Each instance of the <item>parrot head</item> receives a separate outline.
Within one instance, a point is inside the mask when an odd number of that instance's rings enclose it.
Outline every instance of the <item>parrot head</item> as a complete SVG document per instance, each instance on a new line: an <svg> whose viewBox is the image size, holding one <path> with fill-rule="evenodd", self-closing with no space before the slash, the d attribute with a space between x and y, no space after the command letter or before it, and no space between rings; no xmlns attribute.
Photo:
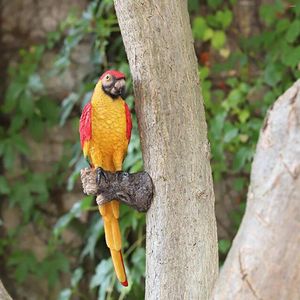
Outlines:
<svg viewBox="0 0 300 300"><path fill-rule="evenodd" d="M102 74L102 75L99 80L101 81L103 91L114 99L119 97L120 95L123 99L124 98L125 88L125 75L122 73L118 71L113 70L109 70Z"/></svg>

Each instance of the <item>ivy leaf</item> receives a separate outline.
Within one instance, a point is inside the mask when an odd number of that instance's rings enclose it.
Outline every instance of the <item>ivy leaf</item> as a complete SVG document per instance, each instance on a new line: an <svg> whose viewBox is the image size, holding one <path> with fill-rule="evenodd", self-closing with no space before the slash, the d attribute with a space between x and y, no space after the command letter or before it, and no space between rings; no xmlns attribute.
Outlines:
<svg viewBox="0 0 300 300"><path fill-rule="evenodd" d="M15 268L15 274L16 280L20 283L24 281L29 274L34 272L37 268L37 261L33 253L29 251L17 251L12 254L8 259L8 265L16 267Z"/></svg>
<svg viewBox="0 0 300 300"><path fill-rule="evenodd" d="M83 258L87 255L88 255L92 258L94 258L94 253L97 241L98 241L101 236L103 236L104 233L103 220L97 216L97 218L95 222L90 226L88 233L88 238L84 248L81 254L81 258Z"/></svg>
<svg viewBox="0 0 300 300"><path fill-rule="evenodd" d="M137 284L141 279L141 277L145 276L145 249L143 248L137 248L132 255L132 256L131 260L134 266L134 267L131 272L131 276L135 282L136 280Z"/></svg>
<svg viewBox="0 0 300 300"><path fill-rule="evenodd" d="M58 300L69 300L71 297L72 293L71 289L65 289L61 291L59 295Z"/></svg>
<svg viewBox="0 0 300 300"><path fill-rule="evenodd" d="M226 131L223 138L225 143L228 143L232 141L238 134L238 129L234 127Z"/></svg>
<svg viewBox="0 0 300 300"><path fill-rule="evenodd" d="M248 160L251 158L251 154L252 154L249 148L245 147L241 147L236 154L233 161L233 170L236 171L240 171L244 166L247 160Z"/></svg>
<svg viewBox="0 0 300 300"><path fill-rule="evenodd" d="M35 117L36 118L30 118L28 122L28 126L27 127L30 133L35 140L40 141L44 136L45 124L39 118Z"/></svg>
<svg viewBox="0 0 300 300"><path fill-rule="evenodd" d="M193 22L192 31L193 31L193 35L195 39L202 40L205 32L207 29L207 25L205 19L201 17L196 17Z"/></svg>
<svg viewBox="0 0 300 300"><path fill-rule="evenodd" d="M81 201L76 202L68 213L59 218L59 219L55 225L53 230L54 236L58 237L61 233L68 225L74 218L78 218L79 217L81 212L88 210L90 208L93 197L91 196L87 196Z"/></svg>
<svg viewBox="0 0 300 300"><path fill-rule="evenodd" d="M74 106L78 100L79 99L79 95L75 93L71 93L70 95L63 100L62 104L62 108L60 122L60 126L62 126L64 125L72 110Z"/></svg>
<svg viewBox="0 0 300 300"><path fill-rule="evenodd" d="M6 113L8 113L12 112L15 108L17 106L20 95L23 93L24 89L24 85L20 83L17 80L16 82L12 81L9 86L6 92L5 97L5 102L3 107L3 111Z"/></svg>
<svg viewBox="0 0 300 300"><path fill-rule="evenodd" d="M226 41L226 36L224 32L218 30L214 32L212 39L212 46L216 49L221 49L224 45Z"/></svg>
<svg viewBox="0 0 300 300"><path fill-rule="evenodd" d="M221 11L221 10L217 12L216 17L217 22L221 25L224 30L228 28L230 25L232 21L233 16L231 11L227 9L223 11Z"/></svg>
<svg viewBox="0 0 300 300"><path fill-rule="evenodd" d="M259 13L263 21L269 26L270 26L278 19L277 16L278 13L282 13L284 9L283 5L282 5L281 1L276 1L276 3L272 4L265 4L261 5Z"/></svg>
<svg viewBox="0 0 300 300"><path fill-rule="evenodd" d="M300 61L300 46L293 48L288 48L288 51L284 51L282 55L282 59L281 59L283 63L287 66L293 67L297 66L297 65Z"/></svg>
<svg viewBox="0 0 300 300"><path fill-rule="evenodd" d="M72 276L71 279L71 285L73 288L77 286L83 275L83 270L80 266L80 268L78 268L74 271Z"/></svg>
<svg viewBox="0 0 300 300"><path fill-rule="evenodd" d="M266 83L271 86L273 87L277 85L280 80L282 80L282 74L283 70L282 66L276 63L270 63L266 68L264 74L264 78Z"/></svg>
<svg viewBox="0 0 300 300"><path fill-rule="evenodd" d="M42 82L41 77L37 74L33 74L29 77L28 84L28 88L30 88L33 93L42 93L40 92L44 91L44 86Z"/></svg>
<svg viewBox="0 0 300 300"><path fill-rule="evenodd" d="M58 281L59 277L59 273L62 272L66 273L69 269L69 262L67 258L64 254L60 252L56 252L45 258L40 267L40 273L44 275L48 278L49 285L52 286Z"/></svg>
<svg viewBox="0 0 300 300"><path fill-rule="evenodd" d="M292 43L296 40L300 33L300 20L295 20L289 27L288 31L286 32L285 39L286 37L287 42Z"/></svg>
<svg viewBox="0 0 300 300"><path fill-rule="evenodd" d="M96 272L93 276L90 283L90 288L92 289L100 285L110 276L112 276L113 268L112 260L110 259L106 259L108 260L102 260L98 265L96 268Z"/></svg>
<svg viewBox="0 0 300 300"><path fill-rule="evenodd" d="M22 113L28 118L32 117L34 110L34 102L33 97L30 91L28 89L26 92L22 94L22 99L20 99L19 103L19 107Z"/></svg>

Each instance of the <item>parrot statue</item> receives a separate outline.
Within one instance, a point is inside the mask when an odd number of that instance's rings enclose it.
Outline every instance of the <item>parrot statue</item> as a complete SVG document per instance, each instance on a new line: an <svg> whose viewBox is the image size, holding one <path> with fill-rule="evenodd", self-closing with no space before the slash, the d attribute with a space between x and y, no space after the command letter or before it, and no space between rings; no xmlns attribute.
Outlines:
<svg viewBox="0 0 300 300"><path fill-rule="evenodd" d="M114 70L108 70L99 79L94 89L90 102L86 104L82 112L79 126L80 140L83 152L91 167L97 169L97 180L101 180L103 176L105 177L103 170L113 172L122 171L122 164L126 154L131 135L132 124L130 111L126 103L123 99L125 88L125 74ZM98 206L99 211L103 218L105 237L106 243L110 251L116 275L123 287L128 285L122 254L122 244L119 223L119 200L114 200Z"/></svg>

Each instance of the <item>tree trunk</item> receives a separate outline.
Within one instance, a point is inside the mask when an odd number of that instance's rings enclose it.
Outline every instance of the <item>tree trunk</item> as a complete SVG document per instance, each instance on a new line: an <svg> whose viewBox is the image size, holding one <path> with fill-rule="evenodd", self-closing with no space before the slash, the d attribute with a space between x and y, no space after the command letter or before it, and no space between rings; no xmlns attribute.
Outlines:
<svg viewBox="0 0 300 300"><path fill-rule="evenodd" d="M261 132L252 168L250 189L248 193L247 208L244 218L216 285L213 299L273 299L300 299L300 166L300 79L286 93L279 98L268 114Z"/></svg>
<svg viewBox="0 0 300 300"><path fill-rule="evenodd" d="M186 1L162 0L129 0L125 1L115 0L115 6L132 74L136 99L135 103L140 132L145 169L152 177L155 187L156 194L147 216L146 269L146 299L209 299L218 271L217 236L214 208L214 194L209 160L210 152L207 136L207 128L200 89L197 66Z"/></svg>
<svg viewBox="0 0 300 300"><path fill-rule="evenodd" d="M3 285L1 279L0 281L0 299L3 300L12 300L12 299L8 293Z"/></svg>

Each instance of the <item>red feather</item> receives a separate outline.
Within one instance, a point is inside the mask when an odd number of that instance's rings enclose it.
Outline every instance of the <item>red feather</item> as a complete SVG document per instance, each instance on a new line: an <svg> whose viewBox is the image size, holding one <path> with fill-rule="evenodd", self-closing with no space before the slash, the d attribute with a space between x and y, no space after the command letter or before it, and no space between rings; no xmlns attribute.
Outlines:
<svg viewBox="0 0 300 300"><path fill-rule="evenodd" d="M87 103L89 104L86 104L82 112L80 120L79 128L80 138L82 148L82 150L84 146L84 142L89 140L91 139L92 131L91 117L92 107L91 102Z"/></svg>
<svg viewBox="0 0 300 300"><path fill-rule="evenodd" d="M122 73L118 71L114 70L109 70L107 71L101 75L100 80L101 80L108 74L116 78L117 79L125 79L125 75Z"/></svg>
<svg viewBox="0 0 300 300"><path fill-rule="evenodd" d="M129 141L130 141L132 128L132 125L131 114L128 106L125 102L124 104L125 108L126 120L126 136Z"/></svg>

